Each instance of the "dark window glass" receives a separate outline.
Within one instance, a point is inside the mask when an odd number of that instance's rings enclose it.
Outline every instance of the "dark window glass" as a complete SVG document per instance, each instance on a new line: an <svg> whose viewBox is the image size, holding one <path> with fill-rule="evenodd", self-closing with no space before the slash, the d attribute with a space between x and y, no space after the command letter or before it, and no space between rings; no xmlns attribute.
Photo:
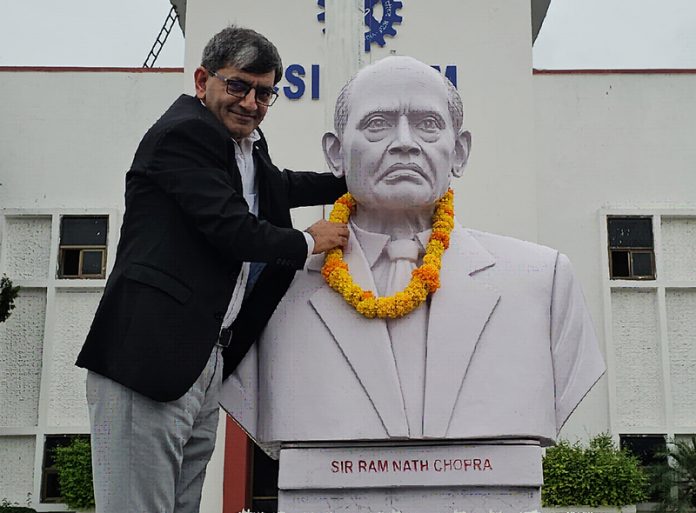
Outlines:
<svg viewBox="0 0 696 513"><path fill-rule="evenodd" d="M629 252L625 251L611 251L611 268L613 277L630 277L629 260Z"/></svg>
<svg viewBox="0 0 696 513"><path fill-rule="evenodd" d="M106 251L108 220L108 216L63 216L61 220L59 255L58 278L86 279L105 278Z"/></svg>
<svg viewBox="0 0 696 513"><path fill-rule="evenodd" d="M620 435L620 447L626 450L638 458L642 466L647 467L657 464L662 464L666 463L667 459L665 455L666 447L666 437L663 435ZM660 501L660 494L659 490L649 486L648 502L656 502Z"/></svg>
<svg viewBox="0 0 696 513"><path fill-rule="evenodd" d="M59 270L61 276L79 276L79 267L80 249L65 249L60 253L62 254L61 263Z"/></svg>
<svg viewBox="0 0 696 513"><path fill-rule="evenodd" d="M54 452L57 447L62 447L68 445L75 438L88 438L88 435L52 435L46 436L44 444L43 463L41 494L41 502L61 502L62 500L57 471L55 467L55 454Z"/></svg>
<svg viewBox="0 0 696 513"><path fill-rule="evenodd" d="M653 257L652 253L644 252L632 252L633 263L632 268L634 276L653 276L654 272L653 267Z"/></svg>
<svg viewBox="0 0 696 513"><path fill-rule="evenodd" d="M103 252L99 250L94 251L92 250L83 250L82 274L98 275L102 273L102 259Z"/></svg>
<svg viewBox="0 0 696 513"><path fill-rule="evenodd" d="M653 248L652 218L646 218L634 217L632 218L608 218L609 243L610 247Z"/></svg>
<svg viewBox="0 0 696 513"><path fill-rule="evenodd" d="M107 217L72 217L66 216L61 219L61 245L79 245L83 246L102 245L106 245L107 227Z"/></svg>
<svg viewBox="0 0 696 513"><path fill-rule="evenodd" d="M610 279L655 279L656 275L654 252L654 244L652 226L652 217L611 217L607 218L608 240L608 247L610 259Z"/></svg>
<svg viewBox="0 0 696 513"><path fill-rule="evenodd" d="M643 466L649 466L658 463L667 462L663 453L666 451L666 439L664 435L620 435L620 447L626 450L637 457Z"/></svg>
<svg viewBox="0 0 696 513"><path fill-rule="evenodd" d="M278 488L278 461L272 459L263 452L258 446L254 445L252 487L252 505L251 510L260 513L276 513L278 510L277 502Z"/></svg>

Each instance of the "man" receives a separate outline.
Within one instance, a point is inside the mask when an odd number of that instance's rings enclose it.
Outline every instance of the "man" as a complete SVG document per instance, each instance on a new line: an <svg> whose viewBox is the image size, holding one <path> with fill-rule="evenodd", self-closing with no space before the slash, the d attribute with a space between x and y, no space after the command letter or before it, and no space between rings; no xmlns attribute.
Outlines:
<svg viewBox="0 0 696 513"><path fill-rule="evenodd" d="M412 312L398 319L365 318L325 283L320 271L324 257L311 259L307 272L298 275L269 323L260 342L225 383L221 403L259 442L340 440L514 438L553 443L561 426L605 369L583 298L567 258L554 250L523 241L462 228L455 223L441 261L440 288ZM379 296L391 296L408 285L413 267L420 265L431 234L433 211L449 187L450 178L461 176L469 155L472 136L462 129L463 107L456 89L434 69L409 57L390 57L362 69L343 89L336 104L335 133L324 136L325 157L336 175L346 177L347 186L357 205L350 219L351 241L343 254L354 282Z"/></svg>
<svg viewBox="0 0 696 513"><path fill-rule="evenodd" d="M265 139L258 127L277 96L273 88L283 73L277 49L263 36L251 30L231 26L214 36L204 49L201 66L194 73L196 97L182 95L143 137L126 178L126 208L115 265L77 364L88 369L87 392L91 421L96 504L99 513L181 513L198 511L205 468L213 450L217 425L223 349L242 354L247 348L238 346L236 330L250 340L267 320L297 270L302 268L310 252L317 253L345 243L348 229L320 220L304 233L291 228L290 207L329 203L345 191L345 183L329 174L281 172L271 163ZM245 293L253 303L253 310L239 316ZM264 294L253 294L253 284L264 262L266 266L258 279Z"/></svg>

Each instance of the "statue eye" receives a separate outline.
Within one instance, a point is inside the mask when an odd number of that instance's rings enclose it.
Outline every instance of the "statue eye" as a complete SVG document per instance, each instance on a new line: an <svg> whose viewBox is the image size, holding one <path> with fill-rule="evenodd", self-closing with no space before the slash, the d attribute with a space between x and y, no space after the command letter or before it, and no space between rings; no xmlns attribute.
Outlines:
<svg viewBox="0 0 696 513"><path fill-rule="evenodd" d="M428 132L434 132L439 130L443 128L441 124L437 118L431 117L426 117L418 122L417 127L419 129Z"/></svg>
<svg viewBox="0 0 696 513"><path fill-rule="evenodd" d="M379 131L388 129L393 127L394 125L391 121L386 118L382 116L375 116L369 119L368 119L364 126L367 130L374 131Z"/></svg>

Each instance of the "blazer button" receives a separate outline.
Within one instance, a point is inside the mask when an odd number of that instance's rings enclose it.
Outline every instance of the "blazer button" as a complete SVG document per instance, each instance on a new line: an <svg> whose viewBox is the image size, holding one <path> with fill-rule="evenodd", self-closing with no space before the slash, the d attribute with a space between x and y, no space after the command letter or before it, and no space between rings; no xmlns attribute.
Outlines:
<svg viewBox="0 0 696 513"><path fill-rule="evenodd" d="M224 318L224 313L219 311L214 313L214 319L218 321L222 321Z"/></svg>

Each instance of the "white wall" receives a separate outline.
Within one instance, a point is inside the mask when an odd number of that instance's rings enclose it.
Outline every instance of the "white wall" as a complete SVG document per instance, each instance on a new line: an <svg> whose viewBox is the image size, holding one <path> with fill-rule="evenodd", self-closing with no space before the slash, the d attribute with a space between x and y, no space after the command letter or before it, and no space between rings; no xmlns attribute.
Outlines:
<svg viewBox="0 0 696 513"><path fill-rule="evenodd" d="M64 208L89 207L123 209L124 178L138 143L144 133L184 89L183 73L81 72L0 72L0 90L5 91L0 100L0 208Z"/></svg>
<svg viewBox="0 0 696 513"><path fill-rule="evenodd" d="M607 244L600 230L600 209L610 209L648 215L681 211L696 208L696 146L692 140L696 125L696 74L587 74L535 75L534 80L538 215L539 242L555 247L569 255L581 280L599 335L609 347L608 357L612 360L611 341L606 339L606 331L611 334L615 327L609 326L612 306L621 309L621 294L608 301L606 257ZM564 431L565 436L583 437L609 428L608 380L606 376L580 406ZM647 315L633 315L633 321L624 317L623 324L638 323L638 331L633 337L633 347L641 345L637 338L649 339L658 321L648 322L658 314L653 308ZM617 384L626 390L643 386L649 389L660 387L671 371L668 367L660 369L658 349L658 376L653 384L634 382ZM658 389L637 399L644 402L658 402L648 406L655 411L664 409L662 390ZM635 431L650 432L652 427L659 432L670 432L664 427L655 426L646 417L642 428L637 425ZM629 303L629 312L640 312L645 305ZM616 368L626 368L631 362L613 361ZM683 251L693 251L696 238L692 239ZM650 359L647 344L642 357ZM658 277L665 275L665 270L658 267ZM633 374L650 374L647 368ZM626 431L618 421L613 427ZM613 420L620 421L618 413L614 411ZM691 394L696 394L696 385L692 385ZM616 312L617 319L623 314Z"/></svg>

